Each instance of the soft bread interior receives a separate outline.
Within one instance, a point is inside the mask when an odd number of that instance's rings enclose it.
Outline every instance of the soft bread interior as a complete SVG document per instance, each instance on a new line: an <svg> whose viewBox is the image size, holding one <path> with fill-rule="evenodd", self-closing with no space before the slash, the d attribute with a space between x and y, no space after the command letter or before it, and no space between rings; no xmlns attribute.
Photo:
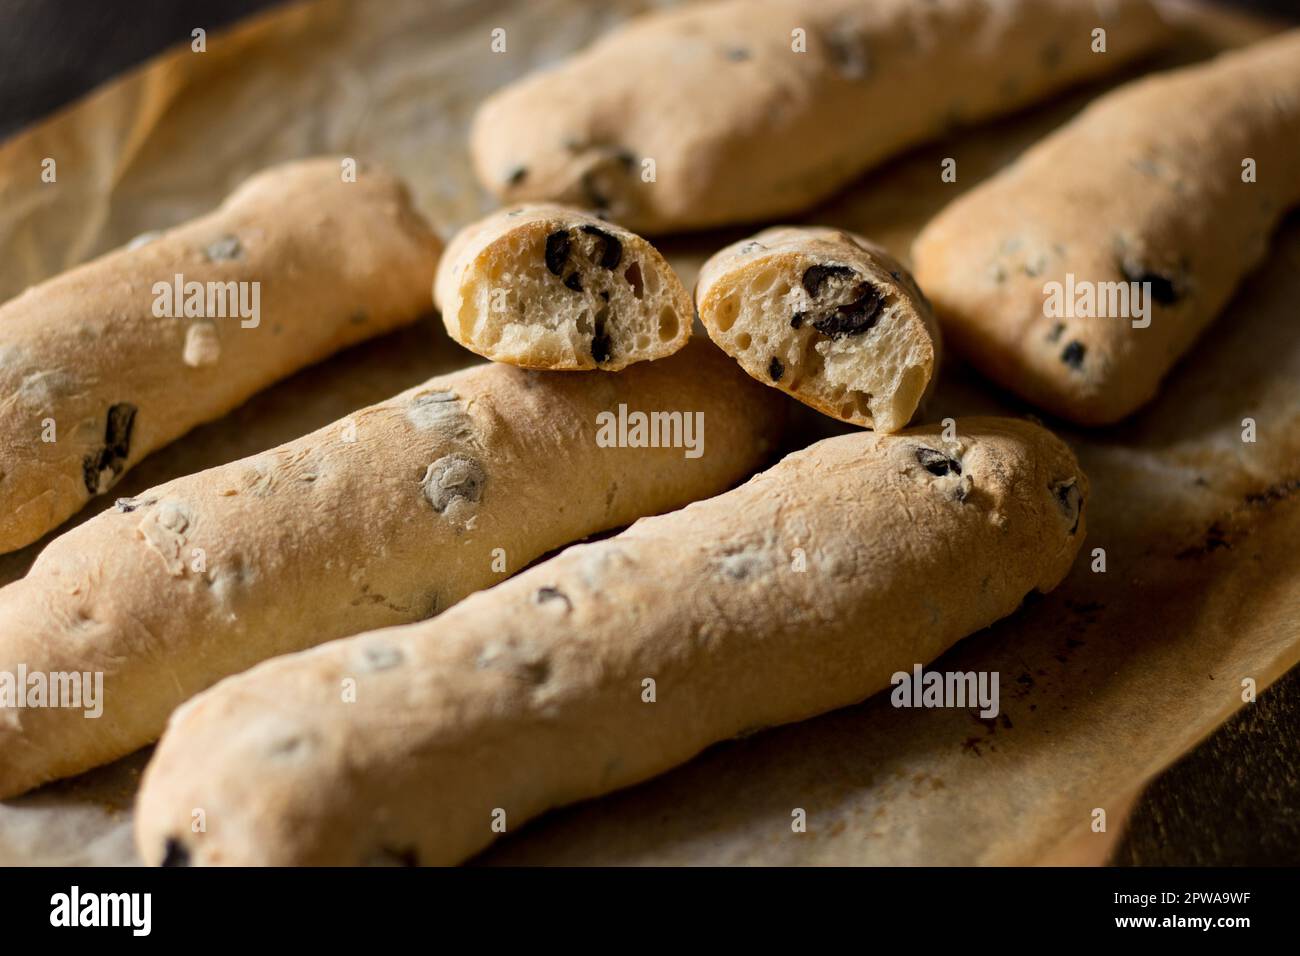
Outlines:
<svg viewBox="0 0 1300 956"><path fill-rule="evenodd" d="M492 358L523 364L580 369L595 368L617 369L635 361L664 357L679 348L690 318L680 314L682 287L665 262L644 241L631 234L576 221L535 223L508 233L486 247L464 277L458 321L461 335Z"/></svg>
<svg viewBox="0 0 1300 956"><path fill-rule="evenodd" d="M704 318L718 344L735 357L749 374L782 389L838 418L882 431L893 431L906 426L926 391L934 361L934 347L911 303L895 288L849 264L830 263L800 255L778 255L757 261L719 280L710 293ZM808 282L809 269L823 269Z"/></svg>

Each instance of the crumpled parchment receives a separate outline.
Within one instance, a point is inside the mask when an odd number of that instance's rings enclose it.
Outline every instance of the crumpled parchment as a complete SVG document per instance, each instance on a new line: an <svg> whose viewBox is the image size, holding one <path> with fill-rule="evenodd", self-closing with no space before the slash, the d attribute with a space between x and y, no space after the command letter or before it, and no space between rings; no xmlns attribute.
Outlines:
<svg viewBox="0 0 1300 956"><path fill-rule="evenodd" d="M483 855L487 863L926 864L1102 862L1143 785L1240 707L1245 677L1262 689L1300 659L1300 334L1300 216L1293 216L1275 239L1272 256L1188 358L1174 370L1158 402L1119 427L1086 431L1047 422L1075 448L1092 484L1088 540L1072 574L1058 590L954 648L932 668L1000 671L1003 713L989 721L964 710L896 710L884 695L827 716L717 746L686 766L633 789L546 816ZM411 182L418 201L445 235L491 207L474 183L463 143L474 105L498 85L566 54L651 2L611 0L595 5L569 0L321 1L278 9L208 39L208 52L170 51L0 146L0 299L149 230L166 227L212 208L245 176L276 161L338 152L382 160ZM429 320L306 370L149 458L75 520L162 481L271 447L437 374L475 361ZM903 258L917 229L945 203L989 174L1108 85L1103 83L1022 115L913 152L804 218L861 231ZM147 752L0 805L0 864L133 863L129 808ZM950 356L923 418L1031 413ZM1186 36L1157 66L1185 61L1264 35L1268 25L1179 3ZM673 239L662 248L689 283L705 256L751 229ZM0 558L0 584L23 575L43 543ZM958 158L958 183L940 182L940 160ZM491 30L506 29L507 53L490 53ZM58 162L58 183L40 182L44 157ZM791 832L793 808L807 810L807 833ZM1093 548L1106 551L1106 573L1091 571ZM1246 417L1256 420L1257 441L1241 441ZM1090 828L1098 807L1108 814L1105 834Z"/></svg>

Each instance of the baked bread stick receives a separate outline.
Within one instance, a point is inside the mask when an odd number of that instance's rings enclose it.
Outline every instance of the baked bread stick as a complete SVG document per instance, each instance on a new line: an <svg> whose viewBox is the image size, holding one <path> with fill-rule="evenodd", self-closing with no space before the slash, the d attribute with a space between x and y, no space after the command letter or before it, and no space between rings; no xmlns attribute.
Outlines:
<svg viewBox="0 0 1300 956"><path fill-rule="evenodd" d="M209 685L269 657L366 630L425 619L567 542L722 491L761 466L781 413L778 393L755 384L705 341L667 360L639 365L619 374L578 376L485 365L442 376L274 450L164 484L108 510L51 542L24 578L0 590L0 674L103 674L103 714L94 719L71 707L0 708L0 797L116 759L156 739L173 707Z"/></svg>
<svg viewBox="0 0 1300 956"><path fill-rule="evenodd" d="M1011 166L946 207L919 235L912 250L916 277L931 298L947 338L988 376L1040 407L1082 425L1104 425L1125 418L1156 396L1163 377L1225 305L1244 277L1265 256L1271 234L1285 211L1300 202L1300 36L1300 29L1197 65L1135 81L1095 101L1078 118L1033 147Z"/></svg>
<svg viewBox="0 0 1300 956"><path fill-rule="evenodd" d="M27 290L0 308L0 552L12 551L35 541L108 489L141 458L203 423L220 417L266 386L345 347L413 321L429 311L431 285L442 245L413 207L402 183L379 167L362 166L353 182L344 182L339 159L317 159L274 167L247 180L213 213L104 256Z"/></svg>
<svg viewBox="0 0 1300 956"><path fill-rule="evenodd" d="M1080 81L1110 73L1165 39L1168 28L1145 0L727 0L690 5L637 18L568 60L518 81L486 100L473 120L471 148L478 179L505 204L545 200L600 210L632 230L647 235L783 217L820 201L881 161L960 126L1011 112ZM1105 52L1094 52L1096 29L1106 30Z"/></svg>
<svg viewBox="0 0 1300 956"><path fill-rule="evenodd" d="M616 537L570 549L426 623L362 635L267 663L211 689L176 712L144 776L135 814L138 848L150 864L456 864L489 845L504 819L507 833L546 810L637 783L682 763L716 741L852 704L888 686L892 673L932 660L958 640L1013 612L1030 592L1052 590L1068 572L1085 533L1086 479L1067 447L1038 425L1011 419L968 419L948 442L937 427L833 437L789 456L740 488L665 516L644 519ZM205 815L206 831L192 827L196 809Z"/></svg>

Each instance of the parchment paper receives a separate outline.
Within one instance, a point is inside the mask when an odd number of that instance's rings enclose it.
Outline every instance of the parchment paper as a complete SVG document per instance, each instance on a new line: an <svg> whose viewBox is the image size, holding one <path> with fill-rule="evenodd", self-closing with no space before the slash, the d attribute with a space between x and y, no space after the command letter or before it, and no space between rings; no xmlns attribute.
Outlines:
<svg viewBox="0 0 1300 956"><path fill-rule="evenodd" d="M959 645L933 667L1001 671L1002 716L985 722L963 710L894 710L883 696L831 715L715 747L685 767L632 790L550 815L500 842L481 862L616 863L1101 863L1143 785L1242 705L1241 680L1249 676L1263 689L1300 659L1300 504L1300 322L1300 217L1292 217L1276 239L1271 258L1172 378L1157 403L1121 427L1086 432L1047 421L1075 448L1094 486L1085 551L1061 589ZM475 103L499 84L563 55L647 4L628 0L324 1L277 10L209 39L206 54L177 49L0 147L0 299L145 231L173 224L212 207L247 174L283 159L328 152L379 158L410 180L421 205L445 233L491 207L470 175L463 137ZM419 326L363 346L298 375L143 462L114 492L121 495L275 445L424 379L473 361L426 318ZM1100 92L1095 86L1043 108L912 153L805 218L863 231L902 257L923 221ZM0 863L132 863L130 804L146 752L0 805ZM1139 70L1197 58L1267 33L1266 24L1179 4L1186 34L1173 52ZM950 358L924 418L1029 411ZM688 283L703 257L748 229L672 240L663 247ZM44 542L0 559L0 584L22 576ZM940 183L940 159L958 158L958 183ZM490 30L507 30L507 53L489 53ZM1092 573L1087 551L1106 548L1107 572ZM58 184L40 182L44 157L58 161ZM808 813L808 833L791 833L791 809ZM1257 442L1241 441L1242 418L1257 421ZM1107 832L1091 831L1094 808L1107 810Z"/></svg>

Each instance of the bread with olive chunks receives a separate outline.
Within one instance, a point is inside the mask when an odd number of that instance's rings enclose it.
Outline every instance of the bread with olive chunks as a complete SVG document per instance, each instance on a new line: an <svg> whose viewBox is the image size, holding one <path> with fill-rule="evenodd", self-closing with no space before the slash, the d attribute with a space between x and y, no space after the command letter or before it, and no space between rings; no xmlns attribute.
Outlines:
<svg viewBox="0 0 1300 956"><path fill-rule="evenodd" d="M709 336L750 374L830 416L879 431L894 432L906 426L929 388L939 361L939 333L928 303L908 272L883 250L859 236L827 227L774 227L719 251L703 265L695 292L696 309Z"/></svg>
<svg viewBox="0 0 1300 956"><path fill-rule="evenodd" d="M679 765L717 741L855 703L889 686L892 674L932 660L958 640L1015 611L1029 593L1051 590L1065 577L1084 538L1088 482L1065 444L1027 420L960 419L954 440L932 426L890 435L859 431L797 451L739 488L665 516L643 519L616 537L571 548L428 622L363 635L269 662L201 694L175 713L144 775L135 811L137 846L146 862L249 865L455 864L492 843L497 820L511 831L546 810L629 786ZM206 832L191 827L195 807L206 812ZM356 695L345 703L339 691L352 680Z"/></svg>
<svg viewBox="0 0 1300 956"><path fill-rule="evenodd" d="M261 660L365 630L424 619L570 541L722 491L761 466L778 431L782 400L774 391L757 386L706 341L668 359L610 375L572 376L487 364L442 376L276 449L158 486L99 515L49 543L26 577L0 590L0 673L103 673L103 715L87 720L80 709L0 709L0 798L112 760L155 740L172 709L198 691ZM600 440L600 418L621 408L694 414L705 422L690 453L663 440L620 448Z"/></svg>
<svg viewBox="0 0 1300 956"><path fill-rule="evenodd" d="M681 349L691 335L691 299L670 265L646 240L618 226L575 209L539 204L499 211L461 230L452 240L438 270L434 296L449 334L460 344L488 358L524 367L554 370L619 370L634 362L663 358Z"/></svg>
<svg viewBox="0 0 1300 956"><path fill-rule="evenodd" d="M221 417L266 386L345 347L412 322L429 311L429 290L443 245L415 209L402 182L378 166L362 165L354 182L344 182L340 160L323 158L276 166L244 182L216 211L151 238L147 237L31 288L0 308L0 393L6 401L0 420L0 552L15 550L37 540L112 486L142 458L202 423Z"/></svg>
<svg viewBox="0 0 1300 956"><path fill-rule="evenodd" d="M1269 239L1284 211L1300 202L1300 29L1200 64L1137 80L1095 101L1074 120L1031 148L1014 164L949 205L922 230L912 249L917 278L932 300L947 338L986 374L1038 406L1082 425L1103 425L1123 419L1154 398L1166 373L1225 305L1242 279L1266 254Z"/></svg>
<svg viewBox="0 0 1300 956"><path fill-rule="evenodd" d="M864 172L912 146L1038 101L1063 88L1116 70L1164 39L1169 31L1148 0L814 0L723 0L641 16L558 65L528 76L486 99L474 118L470 145L477 177L501 202L554 201L600 210L627 227L647 235L786 217L826 197ZM1095 30L1105 30L1105 52L1094 52Z"/></svg>

